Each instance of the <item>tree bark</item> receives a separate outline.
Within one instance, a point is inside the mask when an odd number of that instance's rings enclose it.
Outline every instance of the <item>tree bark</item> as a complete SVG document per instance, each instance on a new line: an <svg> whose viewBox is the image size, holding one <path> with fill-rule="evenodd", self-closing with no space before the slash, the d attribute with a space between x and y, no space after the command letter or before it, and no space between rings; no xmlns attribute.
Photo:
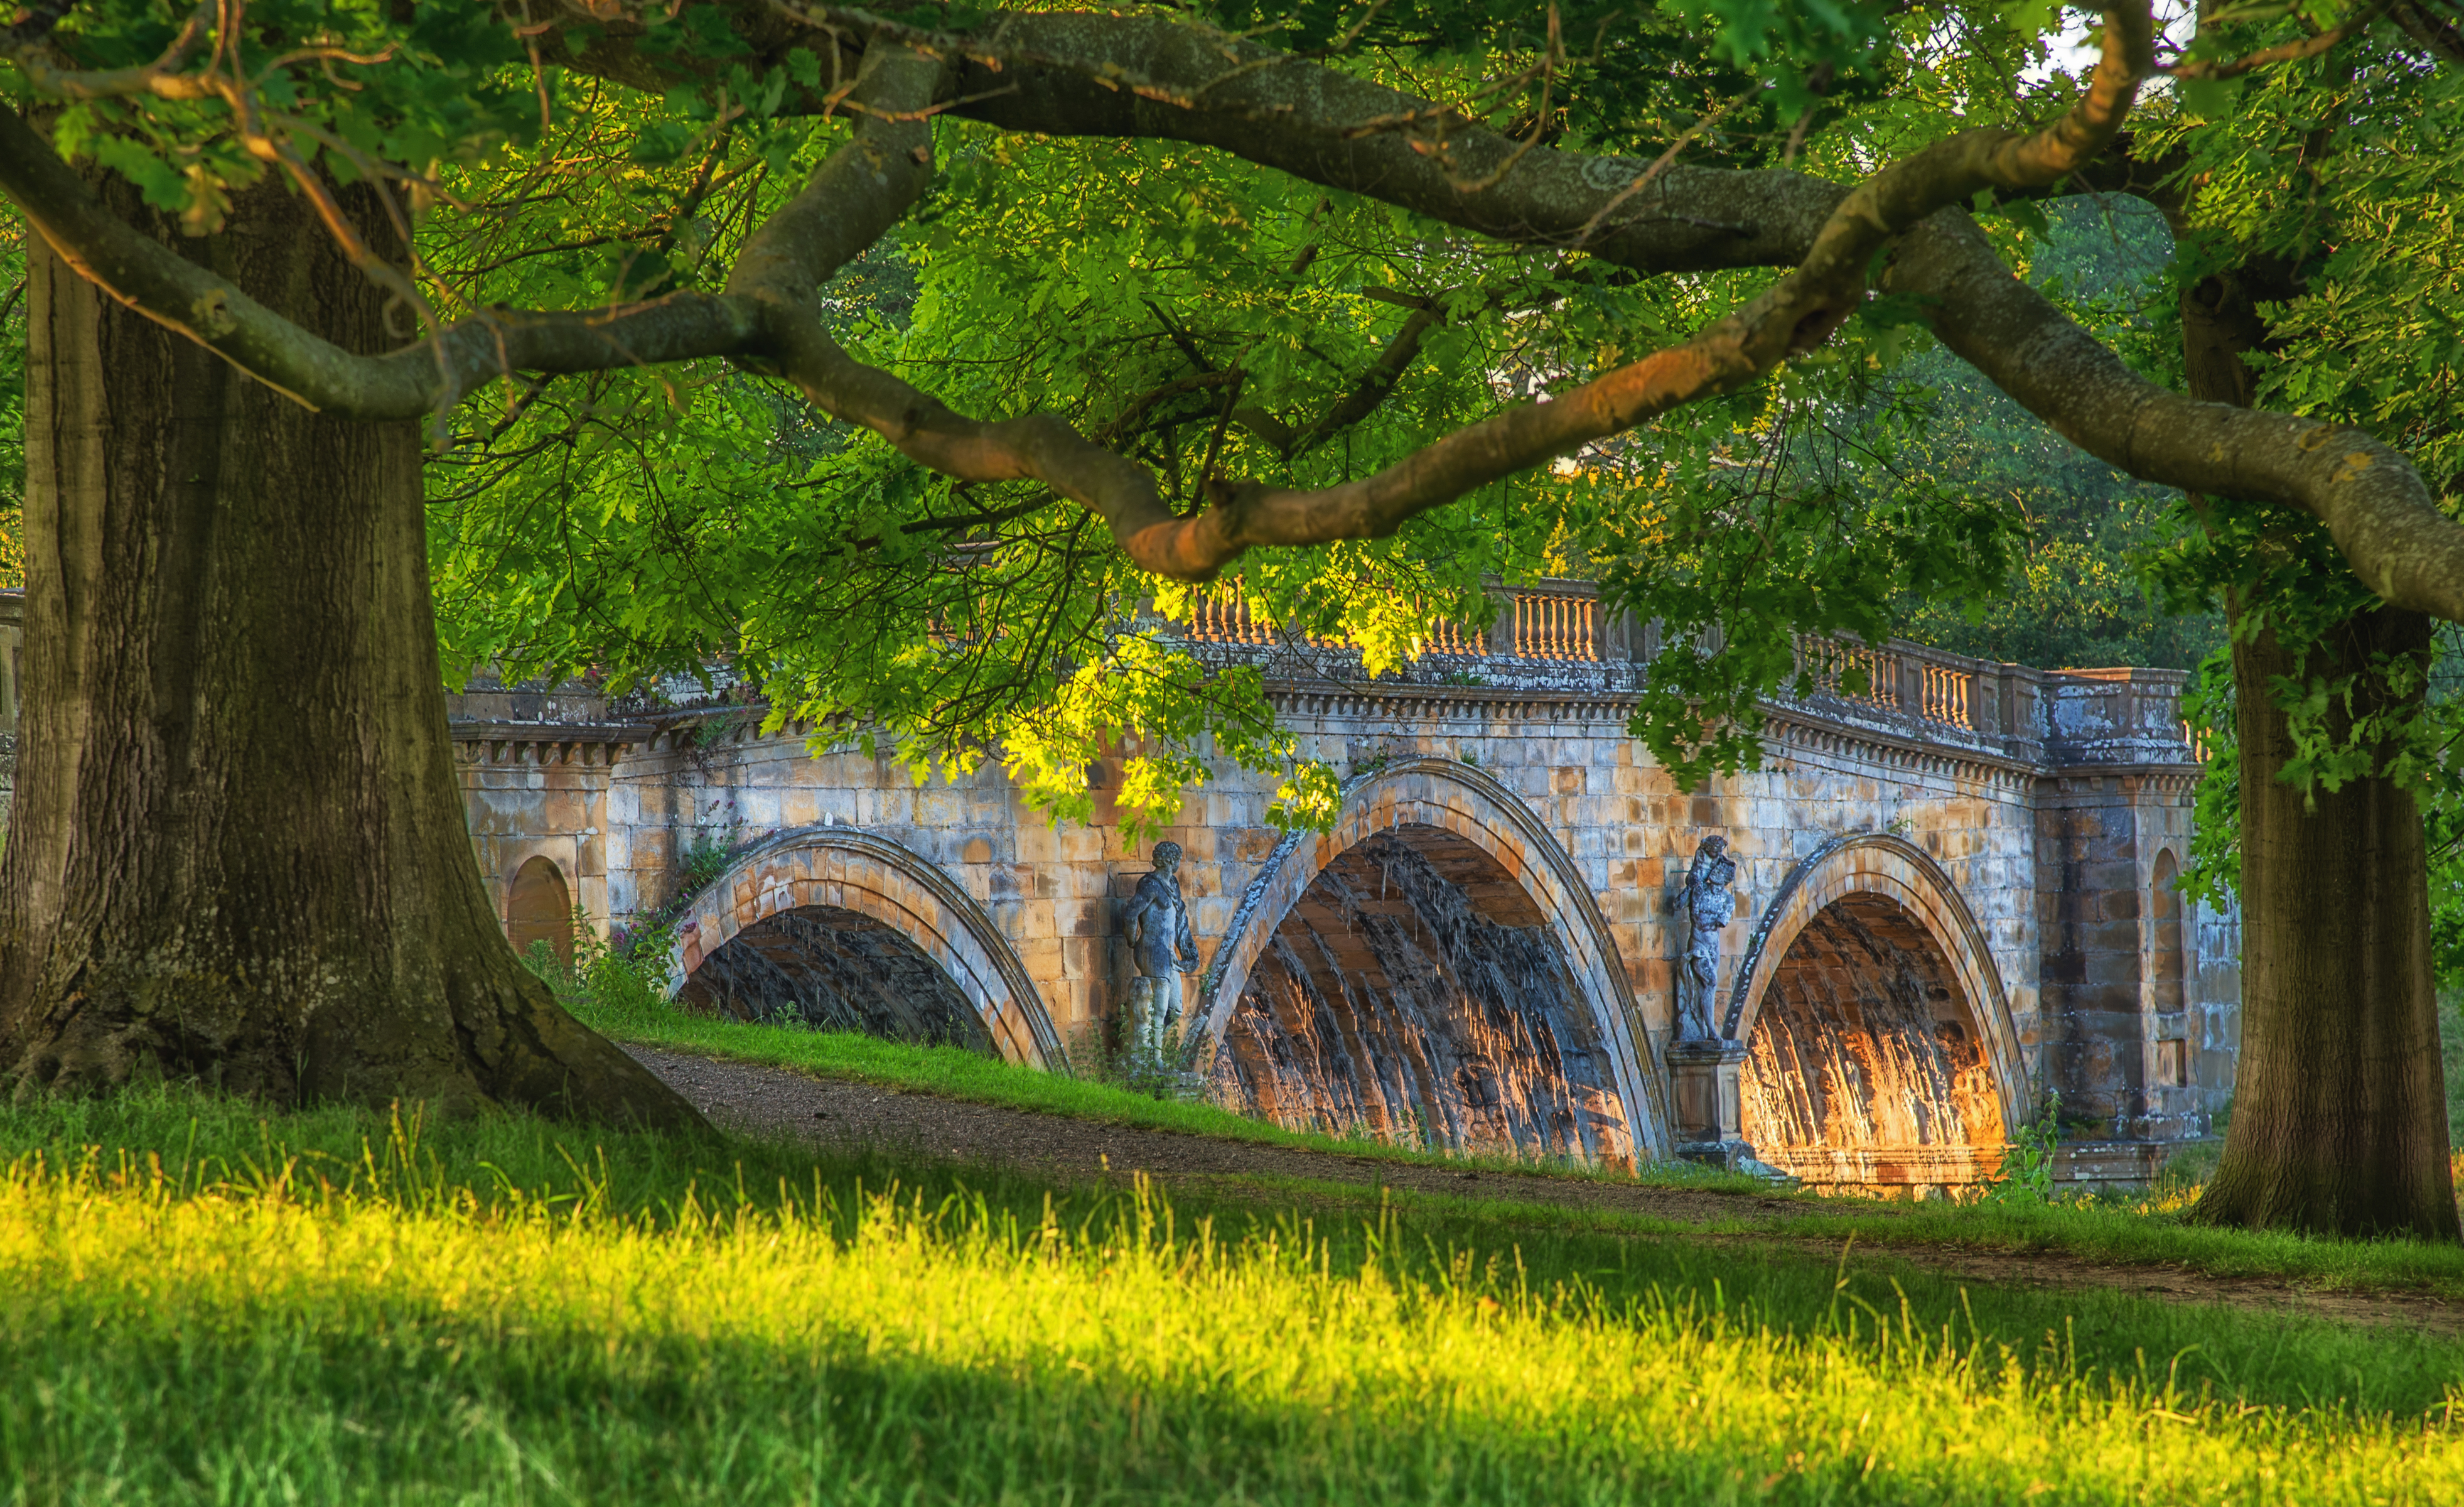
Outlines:
<svg viewBox="0 0 2464 1507"><path fill-rule="evenodd" d="M2234 648L2241 808L2241 882L2244 910L2243 1033L2236 1097L2220 1166L2191 1215L2200 1223L2353 1235L2404 1234L2449 1241L2460 1238L2431 967L2424 821L2410 792L2383 778L2365 779L2309 796L2278 778L2293 750L2286 719L2265 694L2271 678L2296 673L2296 658L2269 631ZM2428 659L2431 626L2423 615L2385 608L2345 621L2299 667L2305 675L2365 673L2376 654ZM2389 697L2364 693L2355 709L2363 715L2389 708ZM2343 734L2352 720L2339 715L2332 729Z"/></svg>
<svg viewBox="0 0 2464 1507"><path fill-rule="evenodd" d="M429 595L418 423L357 423L310 413L186 338L121 307L30 235L26 635L18 785L0 876L0 1072L19 1085L89 1092L149 1075L203 1082L274 1102L430 1100L451 1113L496 1105L678 1127L701 1122L683 1098L562 1010L509 949L476 873L451 764ZM343 259L300 199L273 183L241 195L225 233L190 240L115 179L98 186L123 217L290 317L357 351L390 345L384 296Z"/></svg>
<svg viewBox="0 0 2464 1507"><path fill-rule="evenodd" d="M2426 842L2422 814L2409 791L2379 776L2307 794L2280 778L2294 752L2287 716L2271 699L2270 682L2282 676L2365 675L2352 713L2336 712L2330 731L2346 737L2355 715L2421 710L2418 693L2400 705L2368 673L2375 655L2429 657L2431 623L2424 614L2383 607L2339 623L2300 666L2271 629L2234 646L2243 920L2242 1036L2235 1098L2219 1168L2189 1216L2198 1223L2345 1235L2405 1234L2448 1241L2463 1238L2452 1171L2430 937ZM2187 290L2183 300L2185 366L2193 396L2249 406L2255 377L2242 356L2266 347L2268 333L2256 306L2299 291L2295 270L2277 261L2256 261Z"/></svg>

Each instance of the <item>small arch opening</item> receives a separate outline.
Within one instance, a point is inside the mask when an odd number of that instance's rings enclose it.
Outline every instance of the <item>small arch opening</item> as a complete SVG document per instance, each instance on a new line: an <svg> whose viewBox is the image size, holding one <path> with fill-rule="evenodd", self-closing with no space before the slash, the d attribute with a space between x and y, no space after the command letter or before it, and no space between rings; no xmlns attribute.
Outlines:
<svg viewBox="0 0 2464 1507"><path fill-rule="evenodd" d="M886 923L857 912L829 906L805 906L779 912L746 927L702 961L676 992L679 1004L742 1020L802 1025L818 1030L848 1031L891 1040L959 1047L987 1055L999 1054L977 1010L948 973L917 944Z"/></svg>
<svg viewBox="0 0 2464 1507"><path fill-rule="evenodd" d="M1291 1127L1526 1157L1555 1156L1617 1163L1633 1159L1633 1143L1609 1053L1563 942L1520 882L1485 849L1437 826L1403 824L1367 837L1328 863L1283 919L1251 971L1222 1031L1214 1067L1218 1095L1253 1114Z"/></svg>
<svg viewBox="0 0 2464 1507"><path fill-rule="evenodd" d="M545 942L559 963L569 969L574 963L573 899L560 866L544 856L533 856L518 867L510 891L506 921L508 941L517 954L527 957L536 943Z"/></svg>
<svg viewBox="0 0 2464 1507"><path fill-rule="evenodd" d="M1944 949L1921 920L1885 896L1864 893L1846 896L1818 911L1793 941L1767 986L1741 1072L1743 1131L1760 1158L1818 1186L1916 1194L1971 1183L1995 1171L2005 1139L2003 1108L1974 1008Z"/></svg>

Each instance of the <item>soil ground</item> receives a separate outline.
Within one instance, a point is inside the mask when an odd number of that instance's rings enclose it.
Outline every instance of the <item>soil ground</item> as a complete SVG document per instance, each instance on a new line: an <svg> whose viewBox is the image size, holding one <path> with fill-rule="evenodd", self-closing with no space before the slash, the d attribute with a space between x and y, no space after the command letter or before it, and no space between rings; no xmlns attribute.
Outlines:
<svg viewBox="0 0 2464 1507"><path fill-rule="evenodd" d="M1786 1233L1788 1220L1834 1212L1815 1205L1732 1192L1424 1165L1083 1119L828 1078L762 1064L702 1057L634 1045L625 1048L725 1128L767 1136L784 1135L822 1145L877 1146L957 1162L1001 1163L1081 1181L1127 1182L1141 1172L1163 1185L1303 1205L1334 1202L1322 1192L1278 1186L1290 1181L1357 1185L1366 1195L1379 1188L1622 1213L1705 1228L1669 1237L1839 1254L1837 1245ZM2107 1265L2066 1254L1893 1243L1877 1252L1947 1277L2018 1287L2103 1287L2165 1300L2216 1303L2464 1334L2464 1302L2420 1295L2310 1290L2269 1279L2220 1277L2176 1266ZM1754 1233L1714 1230L1741 1220L1773 1227Z"/></svg>

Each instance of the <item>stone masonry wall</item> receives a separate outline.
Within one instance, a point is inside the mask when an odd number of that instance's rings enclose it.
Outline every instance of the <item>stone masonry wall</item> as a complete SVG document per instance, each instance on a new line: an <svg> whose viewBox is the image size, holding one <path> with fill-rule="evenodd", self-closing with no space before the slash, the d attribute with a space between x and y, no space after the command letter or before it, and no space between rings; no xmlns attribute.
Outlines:
<svg viewBox="0 0 2464 1507"><path fill-rule="evenodd" d="M1741 940L1790 868L1830 836L1857 831L1897 830L1925 848L1951 874L1986 929L2031 1060L2038 1045L2035 827L2027 778L1963 761L1783 729L1771 766L1682 793L1625 730L1623 703L1549 699L1468 688L1448 697L1351 693L1288 697L1283 714L1309 752L1351 772L1411 755L1460 759L1522 793L1587 876L1623 955L1655 1052L1673 1028L1672 964L1685 939L1674 907L1694 845L1707 832L1727 834L1740 864L1740 911L1730 935ZM693 841L830 822L892 838L957 877L991 913L1040 986L1064 1040L1094 1031L1114 1010L1113 985L1127 969L1114 913L1149 863L1144 846L1131 847L1100 799L1094 824L1048 824L1018 804L997 767L917 787L894 761L842 743L810 757L802 735L707 737L698 729L666 735L619 762L606 798L606 912L621 920L664 899L674 860ZM1221 942L1236 901L1284 834L1263 821L1272 787L1237 774L1192 795L1177 821L1156 834L1184 846L1181 882L1203 960Z"/></svg>
<svg viewBox="0 0 2464 1507"><path fill-rule="evenodd" d="M2238 1024L2235 919L2192 906L2182 912L2182 1006L2152 1024L2145 1004L2159 964L2149 898L2159 855L2187 860L2192 777L2173 710L2181 676L2123 670L2055 676L1901 647L1871 652L1867 691L1830 691L1771 709L1765 766L1683 792L1627 731L1641 637L1603 632L1586 646L1426 661L1406 676L1370 681L1338 653L1270 651L1269 682L1283 720L1308 753L1356 778L1405 759L1445 760L1505 785L1567 857L1603 917L1633 997L1616 1003L1656 1075L1674 1026L1673 964L1687 939L1676 902L1692 852L1705 834L1727 836L1740 867L1727 968L1791 872L1832 837L1896 832L1937 862L1975 921L1999 978L2027 1077L2112 1136L2195 1134L2228 1096ZM534 853L557 861L596 924L628 921L671 898L687 850L800 829L853 829L895 844L963 890L1008 943L1063 1046L1094 1045L1112 1028L1128 968L1118 912L1159 836L1184 847L1181 883L1202 961L1212 962L1241 901L1285 835L1265 822L1272 783L1235 772L1191 794L1173 824L1133 847L1103 794L1119 780L1117 762L1097 767L1093 820L1054 824L1023 807L997 766L916 785L892 759L796 728L762 737L758 707L686 704L624 716L581 692L558 699L490 691L462 702L457 734L478 862L502 906L512 875ZM2185 1092L2150 1099L2150 1066L2167 1053ZM1539 863L1510 833L1494 856L1512 874ZM725 936L702 936L693 956L708 955Z"/></svg>

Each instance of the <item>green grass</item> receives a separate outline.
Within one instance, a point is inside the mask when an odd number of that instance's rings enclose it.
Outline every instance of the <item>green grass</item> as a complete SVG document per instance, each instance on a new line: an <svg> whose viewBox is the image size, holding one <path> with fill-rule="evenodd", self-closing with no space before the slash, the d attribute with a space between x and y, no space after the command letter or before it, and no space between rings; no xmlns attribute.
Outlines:
<svg viewBox="0 0 2464 1507"><path fill-rule="evenodd" d="M272 1119L192 1092L0 1108L0 1485L11 1500L1030 1501L2449 1501L2464 1495L2463 1346L2444 1339L2087 1294L1967 1290L1860 1253L1846 1264L1579 1230L1504 1229L1476 1211L1396 1207L1309 1222L1269 1203L1146 1197L1050 1186L988 1168L832 1159L749 1140L574 1132L514 1117L427 1127L339 1109Z"/></svg>
<svg viewBox="0 0 2464 1507"><path fill-rule="evenodd" d="M1948 1246L1986 1252L2053 1252L2104 1264L2178 1267L2223 1278L2261 1278L2321 1290L2406 1292L2464 1298L2464 1248L2404 1240L2341 1242L2285 1233L2211 1230L2185 1224L2179 1215L2195 1189L2177 1186L2147 1194L2030 1204L1880 1203L1859 1198L1779 1195L1755 1181L1680 1164L1650 1164L1638 1174L1643 1182L1756 1194L1709 1230L1729 1232L1777 1231L1795 1236L1900 1247ZM1635 1178L1595 1168L1475 1158L1289 1131L1206 1105L1155 1099L1114 1086L1018 1067L954 1048L922 1048L855 1034L737 1023L676 1011L649 999L624 1005L586 995L569 1001L585 1022L617 1038L923 1092L1075 1117L1397 1162L1525 1171L1621 1183ZM1645 1218L1533 1204L1512 1217L1527 1226L1638 1230L1672 1228ZM1786 1200L1776 1213L1761 1207L1775 1196Z"/></svg>
<svg viewBox="0 0 2464 1507"><path fill-rule="evenodd" d="M1158 1097L1111 1083L1017 1065L958 1048L912 1045L848 1032L738 1022L678 1010L649 997L631 998L613 990L599 994L567 991L561 996L580 1020L613 1039L701 1054L787 1067L822 1075L1110 1123L1137 1126L1400 1163L1507 1170L1557 1177L1704 1187L1767 1193L1768 1186L1754 1179L1686 1163L1650 1163L1631 1175L1563 1160L1525 1161L1403 1146L1368 1139L1294 1131L1202 1103Z"/></svg>

